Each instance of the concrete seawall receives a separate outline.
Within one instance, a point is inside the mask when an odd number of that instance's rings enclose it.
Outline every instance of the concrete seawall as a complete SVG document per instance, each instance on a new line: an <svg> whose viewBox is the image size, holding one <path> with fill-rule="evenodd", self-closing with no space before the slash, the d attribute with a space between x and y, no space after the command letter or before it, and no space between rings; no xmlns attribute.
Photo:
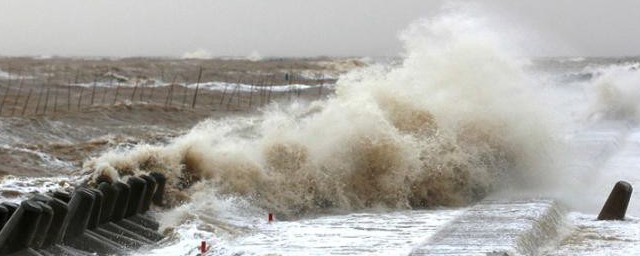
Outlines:
<svg viewBox="0 0 640 256"><path fill-rule="evenodd" d="M564 212L555 201L546 199L532 199L511 201L499 200L485 200L474 206L422 244L413 249L410 255L414 256L431 255L539 255L541 248L558 234L558 229L564 221Z"/></svg>
<svg viewBox="0 0 640 256"><path fill-rule="evenodd" d="M0 205L0 255L66 255L70 256L87 255L124 255L137 248L154 245L165 237L158 231L159 223L146 214L152 203L162 204L157 198L163 199L165 177L160 174L129 176L125 183L119 181L114 183L104 182L96 187L77 187L71 193L64 191L57 191L45 194L37 194L19 204L4 202Z"/></svg>

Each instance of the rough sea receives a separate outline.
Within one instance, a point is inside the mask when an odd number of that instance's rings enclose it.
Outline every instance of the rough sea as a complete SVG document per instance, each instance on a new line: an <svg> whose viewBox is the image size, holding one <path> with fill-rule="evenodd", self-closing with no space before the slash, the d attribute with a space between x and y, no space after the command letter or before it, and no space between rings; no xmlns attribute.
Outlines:
<svg viewBox="0 0 640 256"><path fill-rule="evenodd" d="M255 113L206 115L189 112L182 115L166 114L160 106L134 106L126 111L113 107L69 117L0 117L0 166L9 173L0 179L1 200L18 201L32 192L62 189L103 176L118 180L136 173L158 171L168 175L168 207L151 210L168 236L157 246L138 250L132 255L196 255L202 240L211 246L207 255L406 255L486 196L506 200L555 199L567 213L556 237L542 250L541 255L640 255L640 198L634 193L625 221L594 221L615 182L625 180L636 186L640 181L640 58L545 57L525 58L503 40L504 35L490 30L480 21L457 15L447 15L413 24L401 34L406 51L398 61L376 62L339 76L334 93L323 99L312 101L295 100L274 102ZM0 69L0 83L18 76ZM275 214L275 221L266 220L269 213ZM499 225L510 226L508 219Z"/></svg>

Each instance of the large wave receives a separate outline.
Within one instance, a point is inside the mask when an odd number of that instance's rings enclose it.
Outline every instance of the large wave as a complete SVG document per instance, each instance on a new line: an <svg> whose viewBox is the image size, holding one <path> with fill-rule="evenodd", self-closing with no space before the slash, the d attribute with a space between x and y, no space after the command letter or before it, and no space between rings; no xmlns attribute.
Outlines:
<svg viewBox="0 0 640 256"><path fill-rule="evenodd" d="M93 178L106 175L112 179L123 179L135 173L157 171L166 173L169 178L169 206L190 200L192 194L203 189L201 183L213 188L217 196L240 197L263 209L276 212L281 216L297 216L329 209L351 210L374 207L399 208L464 205L480 199L505 184L532 184L539 170L547 170L546 150L551 137L546 126L546 117L536 99L535 90L521 67L522 61L506 50L499 34L492 31L489 23L461 14L449 14L412 24L401 36L405 46L404 60L397 66L373 66L353 71L339 79L335 95L325 100L313 102L273 103L258 116L203 121L186 134L165 145L143 145L127 151L113 151L85 162L84 168L93 171Z"/></svg>
<svg viewBox="0 0 640 256"><path fill-rule="evenodd" d="M599 76L590 84L591 99L590 102L592 102L590 112L593 118L605 120L626 120L632 122L636 122L640 120L640 105L637 99L640 98L640 87L637 86L640 84L640 73L638 70L640 64L636 63L629 63L622 65L613 65L598 69Z"/></svg>

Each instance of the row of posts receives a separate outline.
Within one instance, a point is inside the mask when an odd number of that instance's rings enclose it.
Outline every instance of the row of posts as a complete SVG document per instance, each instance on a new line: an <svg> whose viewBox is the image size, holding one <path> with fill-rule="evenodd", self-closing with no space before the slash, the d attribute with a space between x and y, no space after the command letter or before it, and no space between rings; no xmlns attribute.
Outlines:
<svg viewBox="0 0 640 256"><path fill-rule="evenodd" d="M320 76L316 79L304 79L300 76L285 74L285 84L275 84L279 80L269 76L256 80L238 79L221 83L225 87L212 90L207 88L201 80L203 71L199 69L195 85L180 84L175 81L178 76L174 76L172 82L160 85L137 82L130 84L124 84L109 79L106 84L98 80L98 76L94 77L93 82L82 84L78 83L76 74L75 79L65 84L54 84L47 79L39 85L37 80L21 77L16 81L12 80L0 81L0 86L4 82L5 89L0 91L0 116L8 117L19 116L45 115L66 112L90 110L94 107L120 104L133 104L140 103L151 104L167 108L191 109L230 110L250 110L270 103L275 100L293 100L303 97L307 100L319 99L331 93L333 80ZM308 85L309 89L303 89L293 84L303 84ZM287 90L278 90L286 86Z"/></svg>

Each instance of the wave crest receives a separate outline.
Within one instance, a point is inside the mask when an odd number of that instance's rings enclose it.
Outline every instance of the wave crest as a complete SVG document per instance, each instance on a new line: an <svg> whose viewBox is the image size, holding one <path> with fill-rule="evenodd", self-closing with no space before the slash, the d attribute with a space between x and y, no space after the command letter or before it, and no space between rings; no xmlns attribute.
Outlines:
<svg viewBox="0 0 640 256"><path fill-rule="evenodd" d="M326 100L310 103L298 102L287 105L274 104L255 117L204 121L168 145L153 147L146 146L125 152L113 152L87 162L84 168L97 171L114 169L121 175L158 169L168 174L173 193L169 195L174 205L201 188L192 184L206 179L219 195L240 196L260 207L284 216L298 216L328 209L350 210L374 207L399 208L464 205L482 198L513 177L523 177L524 183L539 170L549 140L544 115L536 105L535 97L517 60L501 50L501 44L491 32L484 33L485 26L464 16L445 16L414 26L405 35L407 50L404 62L399 66L390 68L374 66L352 72L339 80L336 95Z"/></svg>

